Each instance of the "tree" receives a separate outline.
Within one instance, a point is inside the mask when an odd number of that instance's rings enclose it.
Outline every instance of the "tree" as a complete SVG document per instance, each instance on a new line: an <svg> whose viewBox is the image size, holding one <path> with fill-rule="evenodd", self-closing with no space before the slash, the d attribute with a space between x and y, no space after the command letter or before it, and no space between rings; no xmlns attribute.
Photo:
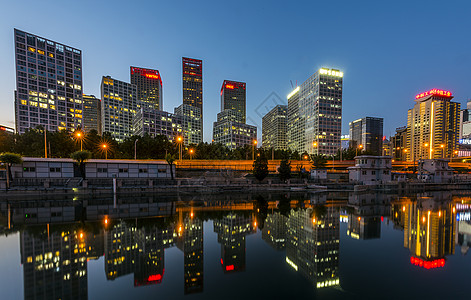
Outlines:
<svg viewBox="0 0 471 300"><path fill-rule="evenodd" d="M91 158L92 157L92 153L88 151L84 150L85 151L77 151L71 154L71 158L75 160L77 162L81 175L82 178L85 179L85 162Z"/></svg>
<svg viewBox="0 0 471 300"><path fill-rule="evenodd" d="M280 167L278 168L279 176L282 181L286 181L286 180L291 178L291 167L290 162L286 159L285 159L280 162Z"/></svg>
<svg viewBox="0 0 471 300"><path fill-rule="evenodd" d="M174 163L175 159L175 156L171 154L167 154L165 157L165 159L170 167L171 178L172 180L174 179L173 168Z"/></svg>
<svg viewBox="0 0 471 300"><path fill-rule="evenodd" d="M261 155L256 157L256 158L253 164L253 173L256 179L260 181L261 182L268 174L269 173L268 168L268 162L264 154Z"/></svg>
<svg viewBox="0 0 471 300"><path fill-rule="evenodd" d="M11 172L10 168L12 164L21 164L23 161L20 155L13 153L6 152L1 154L0 155L0 162L4 163L6 167L6 171L7 187L8 188L10 187L11 173Z"/></svg>
<svg viewBox="0 0 471 300"><path fill-rule="evenodd" d="M327 160L323 154L312 154L310 157L310 159L312 163L312 167L315 169L321 169L326 167L327 161Z"/></svg>

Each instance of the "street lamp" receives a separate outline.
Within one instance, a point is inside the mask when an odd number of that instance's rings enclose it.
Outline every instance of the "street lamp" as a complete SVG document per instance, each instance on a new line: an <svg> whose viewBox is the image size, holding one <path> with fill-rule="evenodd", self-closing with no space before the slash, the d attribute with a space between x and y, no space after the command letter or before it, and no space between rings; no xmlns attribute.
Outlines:
<svg viewBox="0 0 471 300"><path fill-rule="evenodd" d="M358 149L360 149L360 154L361 152L361 148L362 150L363 146L361 143L356 149L356 157L358 154Z"/></svg>
<svg viewBox="0 0 471 300"><path fill-rule="evenodd" d="M75 134L76 139L80 140L80 151L83 151L83 140L84 136L83 132L79 131L78 130Z"/></svg>
<svg viewBox="0 0 471 300"><path fill-rule="evenodd" d="M191 160L194 153L194 149L190 148L189 151L190 160Z"/></svg>
<svg viewBox="0 0 471 300"><path fill-rule="evenodd" d="M182 151L183 137L181 136L177 136L177 140L176 138L178 145L179 143L179 159L181 162L182 158Z"/></svg>
<svg viewBox="0 0 471 300"><path fill-rule="evenodd" d="M256 139L253 140L252 155L252 160L255 160L254 155L255 148L257 144L258 143Z"/></svg>
<svg viewBox="0 0 471 300"><path fill-rule="evenodd" d="M429 145L428 143L425 143L424 146L425 150ZM421 158L423 158L422 155Z"/></svg>
<svg viewBox="0 0 471 300"><path fill-rule="evenodd" d="M443 144L440 145L440 146L442 149L442 157L443 159L445 155L445 151L444 153L445 149L444 147L446 146Z"/></svg>
<svg viewBox="0 0 471 300"><path fill-rule="evenodd" d="M135 152L134 155L135 153L134 158L136 161L137 157L137 143L139 140L140 139L136 139L134 143Z"/></svg>
<svg viewBox="0 0 471 300"><path fill-rule="evenodd" d="M318 145L319 144L315 141L314 140L312 145L314 146L312 147L317 149ZM315 153L316 155L318 151L316 151Z"/></svg>
<svg viewBox="0 0 471 300"><path fill-rule="evenodd" d="M101 146L102 148L105 152L105 159L107 159L107 157L108 145L106 144L102 144Z"/></svg>

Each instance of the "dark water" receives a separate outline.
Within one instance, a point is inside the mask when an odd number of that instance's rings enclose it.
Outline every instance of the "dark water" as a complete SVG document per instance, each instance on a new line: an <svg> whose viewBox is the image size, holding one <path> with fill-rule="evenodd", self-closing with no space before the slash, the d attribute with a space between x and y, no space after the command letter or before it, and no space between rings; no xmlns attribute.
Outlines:
<svg viewBox="0 0 471 300"><path fill-rule="evenodd" d="M379 299L468 299L467 287L471 277L471 261L467 253L471 240L471 195L446 193L415 194L408 197L377 194L272 194L233 196L192 196L176 198L140 197L112 199L81 199L13 200L0 202L0 299Z"/></svg>

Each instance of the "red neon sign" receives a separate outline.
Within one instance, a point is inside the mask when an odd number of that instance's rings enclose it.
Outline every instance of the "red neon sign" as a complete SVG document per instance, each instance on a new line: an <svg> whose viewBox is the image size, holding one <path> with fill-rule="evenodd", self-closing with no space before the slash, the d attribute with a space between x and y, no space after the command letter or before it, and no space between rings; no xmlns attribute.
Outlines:
<svg viewBox="0 0 471 300"><path fill-rule="evenodd" d="M432 89L432 90L418 94L417 94L415 98L418 99L428 96L432 95L446 97L452 97L452 93L449 91L442 90L436 89Z"/></svg>
<svg viewBox="0 0 471 300"><path fill-rule="evenodd" d="M234 265L230 265L226 266L226 271L230 271L234 270Z"/></svg>
<svg viewBox="0 0 471 300"><path fill-rule="evenodd" d="M156 274L154 275L150 275L147 280L147 281L151 282L156 281L161 281L162 279L162 275L160 274Z"/></svg>
<svg viewBox="0 0 471 300"><path fill-rule="evenodd" d="M223 264L223 259L221 257L221 264Z"/></svg>
<svg viewBox="0 0 471 300"><path fill-rule="evenodd" d="M234 89L234 85L225 84L227 85L225 87L228 89Z"/></svg>
<svg viewBox="0 0 471 300"><path fill-rule="evenodd" d="M159 76L155 74L151 74L148 73L144 74L147 78L155 79L159 79Z"/></svg>
<svg viewBox="0 0 471 300"><path fill-rule="evenodd" d="M445 265L445 259L438 259L431 261L425 261L419 258L413 257L412 256L410 260L411 264L416 265L422 267L426 269L432 269L442 267Z"/></svg>

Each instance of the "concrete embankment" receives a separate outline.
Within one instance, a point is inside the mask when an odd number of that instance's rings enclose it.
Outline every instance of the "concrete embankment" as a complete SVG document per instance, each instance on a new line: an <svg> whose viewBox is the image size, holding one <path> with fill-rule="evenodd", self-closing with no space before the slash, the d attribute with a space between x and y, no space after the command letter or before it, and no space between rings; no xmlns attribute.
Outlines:
<svg viewBox="0 0 471 300"><path fill-rule="evenodd" d="M10 198L27 196L29 197L49 195L100 195L125 194L153 194L198 193L234 193L260 191L300 191L304 190L316 192L322 190L318 185L326 186L328 191L340 191L373 192L378 191L404 194L431 191L452 190L471 190L471 182L450 183L444 184L409 182L403 182L379 185L355 185L347 183L329 182L315 183L306 179L292 179L282 183L278 178L267 178L261 182L248 178L228 178L218 177L216 178L179 178L174 180L166 179L117 179L114 184L112 179L97 179L83 180L77 177L72 180L56 179L48 179L42 180L38 179L18 180L13 182L11 187L7 190L5 182L0 182L0 197L6 197Z"/></svg>

